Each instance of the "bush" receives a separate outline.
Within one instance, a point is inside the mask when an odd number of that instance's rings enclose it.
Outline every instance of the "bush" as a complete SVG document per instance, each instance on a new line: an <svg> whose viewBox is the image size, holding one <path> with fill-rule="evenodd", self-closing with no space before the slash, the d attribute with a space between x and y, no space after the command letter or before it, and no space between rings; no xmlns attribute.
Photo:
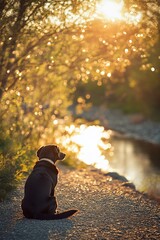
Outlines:
<svg viewBox="0 0 160 240"><path fill-rule="evenodd" d="M19 180L23 178L25 174L30 168L32 166L33 160L33 149L27 145L28 146L24 146L22 142L18 142L18 139L12 139L4 125L1 125L0 128L0 201L4 200L7 195L7 193L11 191L14 187L15 188Z"/></svg>

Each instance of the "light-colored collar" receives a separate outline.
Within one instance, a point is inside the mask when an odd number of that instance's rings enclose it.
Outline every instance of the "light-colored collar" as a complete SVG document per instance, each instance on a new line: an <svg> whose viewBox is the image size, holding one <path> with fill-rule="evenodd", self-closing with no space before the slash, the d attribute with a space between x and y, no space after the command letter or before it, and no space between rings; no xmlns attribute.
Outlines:
<svg viewBox="0 0 160 240"><path fill-rule="evenodd" d="M45 161L49 162L53 165L55 165L53 161L47 158L42 158L38 161Z"/></svg>

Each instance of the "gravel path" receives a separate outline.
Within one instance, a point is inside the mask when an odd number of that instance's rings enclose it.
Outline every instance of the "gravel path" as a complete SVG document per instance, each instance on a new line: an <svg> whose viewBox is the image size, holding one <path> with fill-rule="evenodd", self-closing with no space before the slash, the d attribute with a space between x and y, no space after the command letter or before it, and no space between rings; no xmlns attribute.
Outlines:
<svg viewBox="0 0 160 240"><path fill-rule="evenodd" d="M122 183L118 181L99 173L98 171L92 171L88 169L84 170L72 170L63 166L60 166L60 171L59 182L57 188L57 195L60 211L72 208L76 208L80 210L76 215L69 219L53 221L48 221L30 220L23 218L20 207L20 203L23 195L23 184L20 185L17 190L12 193L10 199L0 204L0 240L25 240L27 239L32 240L87 240L102 240L106 239L111 240L122 239L137 239L147 239L151 240L160 239L160 205L154 201L150 200L145 196L138 192L130 188L122 186Z"/></svg>

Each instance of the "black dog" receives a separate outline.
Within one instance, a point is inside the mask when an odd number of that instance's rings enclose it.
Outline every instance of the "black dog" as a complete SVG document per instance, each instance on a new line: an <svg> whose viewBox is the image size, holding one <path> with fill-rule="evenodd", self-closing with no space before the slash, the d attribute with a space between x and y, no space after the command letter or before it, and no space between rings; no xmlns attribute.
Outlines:
<svg viewBox="0 0 160 240"><path fill-rule="evenodd" d="M26 218L45 220L50 220L67 218L71 216L77 212L77 210L69 210L65 212L56 214L57 204L56 197L55 199L54 193L55 187L57 183L58 170L55 165L56 160L64 160L65 154L61 152L57 146L53 145L42 146L37 152L37 156L39 157L39 160L34 167L25 184L25 190L24 197L22 201L22 207L23 213Z"/></svg>

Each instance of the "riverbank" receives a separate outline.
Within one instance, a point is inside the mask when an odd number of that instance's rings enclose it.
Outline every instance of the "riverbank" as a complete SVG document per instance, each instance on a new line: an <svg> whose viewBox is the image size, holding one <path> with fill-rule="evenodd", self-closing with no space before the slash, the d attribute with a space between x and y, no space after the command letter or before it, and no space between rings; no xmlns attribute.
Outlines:
<svg viewBox="0 0 160 240"><path fill-rule="evenodd" d="M102 125L107 129L109 129L117 131L125 134L126 136L142 140L156 144L160 144L160 122L155 122L148 119L143 116L144 115L138 114L132 114L128 115L124 114L119 110L115 110L107 109L103 106L99 107L94 106L90 108L77 115L79 117L81 117L89 121L99 120L101 125ZM74 109L73 114L76 115L75 111Z"/></svg>
<svg viewBox="0 0 160 240"><path fill-rule="evenodd" d="M118 239L129 240L137 239L142 240L159 239L160 237L159 227L160 213L160 205L146 196L129 187L125 186L119 180L114 180L109 176L104 175L97 170L86 169L82 170L75 170L59 165L60 171L59 181L57 186L56 193L59 205L58 209L61 211L68 209L75 208L79 210L79 211L76 215L69 219L54 221L48 221L30 220L23 218L22 212L20 206L23 195L23 182L19 185L18 189L12 192L10 199L0 203L0 235L2 240L10 240L14 239L19 240L29 240L39 239L43 240L50 239L59 240L63 239L68 240L91 240L106 239L114 240Z"/></svg>

